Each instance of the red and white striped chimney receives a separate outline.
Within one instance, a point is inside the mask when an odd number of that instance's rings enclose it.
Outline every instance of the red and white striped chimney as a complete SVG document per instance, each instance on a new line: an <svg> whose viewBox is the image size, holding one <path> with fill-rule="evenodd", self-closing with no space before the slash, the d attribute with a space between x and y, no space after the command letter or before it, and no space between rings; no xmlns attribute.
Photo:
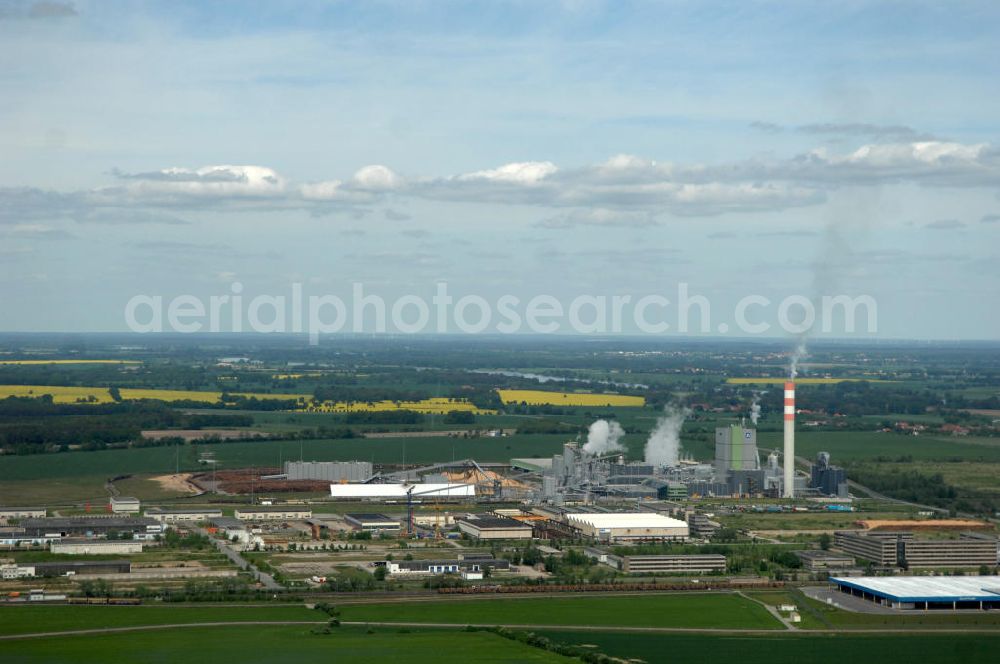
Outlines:
<svg viewBox="0 0 1000 664"><path fill-rule="evenodd" d="M784 441L783 472L783 498L794 498L795 440L795 384L792 380L784 383Z"/></svg>

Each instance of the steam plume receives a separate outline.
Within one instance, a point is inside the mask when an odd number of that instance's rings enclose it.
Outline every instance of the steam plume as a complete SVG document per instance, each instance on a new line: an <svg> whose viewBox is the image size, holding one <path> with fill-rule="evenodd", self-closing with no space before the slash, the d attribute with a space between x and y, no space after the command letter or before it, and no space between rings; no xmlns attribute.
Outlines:
<svg viewBox="0 0 1000 664"><path fill-rule="evenodd" d="M645 463L657 466L668 466L677 465L679 460L680 442L680 433L684 420L692 411L688 408L679 406L675 404L668 404L664 410L664 415L658 419L656 426L650 434L645 447Z"/></svg>
<svg viewBox="0 0 1000 664"><path fill-rule="evenodd" d="M790 359L789 374L789 378L794 380L798 374L798 367L800 362L807 354L806 336L802 335L799 339L793 352Z"/></svg>
<svg viewBox="0 0 1000 664"><path fill-rule="evenodd" d="M750 418L753 425L756 426L760 417L761 411L760 399L763 394L766 394L766 391L759 392L754 390L753 395L753 399L750 408Z"/></svg>
<svg viewBox="0 0 1000 664"><path fill-rule="evenodd" d="M590 425L586 444L582 448L585 453L598 456L618 451L624 451L624 447L618 442L625 432L618 422L599 419Z"/></svg>

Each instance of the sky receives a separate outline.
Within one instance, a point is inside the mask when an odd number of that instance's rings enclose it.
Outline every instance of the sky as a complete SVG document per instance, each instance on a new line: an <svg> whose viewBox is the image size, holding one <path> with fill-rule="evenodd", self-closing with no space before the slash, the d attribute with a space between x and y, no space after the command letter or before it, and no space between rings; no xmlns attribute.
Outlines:
<svg viewBox="0 0 1000 664"><path fill-rule="evenodd" d="M324 3L45 1L0 0L0 331L124 331L126 304L136 295L206 298L242 287L244 296L287 294L296 283L308 294L350 296L356 283L391 302L410 293L427 299L442 282L457 296L552 296L564 304L579 296L663 295L676 305L679 284L710 301L712 323L695 334L719 335L741 297L870 296L877 304L877 329L854 332L862 338L1000 339L1000 83L995 66L1000 4L993 2L338 2ZM762 307L754 315L767 320L778 314ZM834 324L829 336L850 336Z"/></svg>

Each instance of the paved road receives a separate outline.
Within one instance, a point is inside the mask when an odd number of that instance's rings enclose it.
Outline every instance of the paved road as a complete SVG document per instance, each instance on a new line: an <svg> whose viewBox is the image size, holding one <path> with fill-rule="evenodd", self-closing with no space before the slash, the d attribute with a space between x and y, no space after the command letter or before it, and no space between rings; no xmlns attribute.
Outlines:
<svg viewBox="0 0 1000 664"><path fill-rule="evenodd" d="M194 527L198 532L213 541L220 552L227 556L232 562L240 568L249 571L263 586L269 590L284 590L284 587L280 584L270 575L259 570L247 560L224 539L212 537L208 531L200 527Z"/></svg>

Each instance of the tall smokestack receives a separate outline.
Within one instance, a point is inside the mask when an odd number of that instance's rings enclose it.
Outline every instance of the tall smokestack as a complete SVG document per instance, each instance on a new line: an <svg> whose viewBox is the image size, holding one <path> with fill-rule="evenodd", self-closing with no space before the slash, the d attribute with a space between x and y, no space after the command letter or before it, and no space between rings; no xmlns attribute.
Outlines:
<svg viewBox="0 0 1000 664"><path fill-rule="evenodd" d="M795 384L792 380L784 384L784 438L783 475L784 479L783 498L794 498L795 440Z"/></svg>

